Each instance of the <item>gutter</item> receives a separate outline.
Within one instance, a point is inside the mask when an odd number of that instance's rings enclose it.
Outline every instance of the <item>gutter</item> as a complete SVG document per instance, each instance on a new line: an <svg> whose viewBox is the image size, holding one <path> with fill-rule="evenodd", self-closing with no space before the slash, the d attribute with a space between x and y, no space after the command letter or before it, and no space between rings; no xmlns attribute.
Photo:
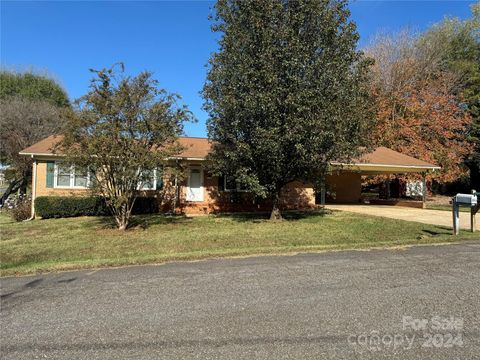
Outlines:
<svg viewBox="0 0 480 360"><path fill-rule="evenodd" d="M61 154L45 153L35 153L19 152L19 155L30 156L33 158L34 156L43 157L63 157L65 156ZM180 160L199 161L206 161L206 157L169 157L164 160Z"/></svg>
<svg viewBox="0 0 480 360"><path fill-rule="evenodd" d="M35 153L19 152L19 155L31 156L33 159L33 156L46 156L59 157L63 156L61 154L45 153Z"/></svg>
<svg viewBox="0 0 480 360"><path fill-rule="evenodd" d="M364 163L356 163L348 164L336 162L329 163L334 166L353 167L359 167L357 168L366 167L377 167L382 168L386 167L391 168L405 169L432 170L440 170L441 168L440 166L436 166L432 165L433 166L425 165L390 165L386 164Z"/></svg>

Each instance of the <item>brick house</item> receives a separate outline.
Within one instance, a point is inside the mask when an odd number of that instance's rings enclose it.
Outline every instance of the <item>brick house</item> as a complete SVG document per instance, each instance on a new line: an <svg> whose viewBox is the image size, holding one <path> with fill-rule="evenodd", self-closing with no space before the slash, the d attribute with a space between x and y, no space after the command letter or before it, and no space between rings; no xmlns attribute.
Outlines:
<svg viewBox="0 0 480 360"><path fill-rule="evenodd" d="M188 214L205 214L219 212L252 211L269 209L269 204L265 201L254 197L229 178L213 176L206 169L206 158L212 146L207 138L181 137L178 142L184 147L184 151L171 161L181 162L187 169L187 177L181 180L170 179L158 170L153 173L151 180L141 191L141 196L155 197L164 211L176 210ZM424 175L429 172L439 169L439 167L386 148L381 147L348 164L333 162L331 166L332 170L326 180L329 193L335 195L327 198L328 202L357 203L361 200L361 175L420 173ZM55 136L51 136L21 151L21 155L33 157L32 200L40 196L79 196L88 194L89 175L75 173L75 168L64 168L59 162L61 155L55 154L52 150L59 138ZM299 180L287 185L283 191L281 202L282 207L288 209L301 209L316 207L316 197L312 184Z"/></svg>

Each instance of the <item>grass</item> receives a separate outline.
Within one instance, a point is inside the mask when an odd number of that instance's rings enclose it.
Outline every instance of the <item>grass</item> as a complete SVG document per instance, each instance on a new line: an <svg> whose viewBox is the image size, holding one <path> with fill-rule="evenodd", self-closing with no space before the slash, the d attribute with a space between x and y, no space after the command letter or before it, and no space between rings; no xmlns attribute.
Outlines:
<svg viewBox="0 0 480 360"><path fill-rule="evenodd" d="M449 229L437 226L343 212L319 213L290 213L285 221L273 223L258 215L214 216L190 218L182 217L171 218L158 215L143 216L136 218L137 225L126 233L113 229L109 218L84 217L64 219L37 220L29 222L16 223L0 212L1 239L0 244L1 276L25 274L49 271L133 264L158 263L176 260L192 260L204 258L261 254L277 254L302 251L316 251L332 249L347 249L447 242L474 238L473 234L462 231L460 236L454 237Z"/></svg>
<svg viewBox="0 0 480 360"><path fill-rule="evenodd" d="M435 210L452 211L452 206L450 205L438 205L428 204L427 202L427 209ZM470 212L470 208L466 207L459 207L459 211L462 212Z"/></svg>

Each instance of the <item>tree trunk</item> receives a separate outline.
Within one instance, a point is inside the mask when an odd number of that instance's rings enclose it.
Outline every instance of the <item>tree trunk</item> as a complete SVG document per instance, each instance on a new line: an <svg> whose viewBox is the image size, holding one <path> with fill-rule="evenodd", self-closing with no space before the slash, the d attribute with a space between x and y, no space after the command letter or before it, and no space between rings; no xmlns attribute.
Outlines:
<svg viewBox="0 0 480 360"><path fill-rule="evenodd" d="M11 181L9 185L3 194L0 200L0 204L4 204L8 197L13 193L17 191L18 191L18 189L22 187L26 187L26 177L22 177L22 178Z"/></svg>
<svg viewBox="0 0 480 360"><path fill-rule="evenodd" d="M129 222L129 218L126 205L121 205L123 206L119 209L115 209L115 215L114 213L115 220L117 224L118 229L123 231L127 230Z"/></svg>
<svg viewBox="0 0 480 360"><path fill-rule="evenodd" d="M125 213L122 213L120 216L116 217L116 218L118 229L123 231L127 230L128 226L129 220Z"/></svg>
<svg viewBox="0 0 480 360"><path fill-rule="evenodd" d="M123 230L123 231L127 230L129 222L129 213L127 207L126 205L124 209L122 209L122 217L121 222L119 226L119 230Z"/></svg>
<svg viewBox="0 0 480 360"><path fill-rule="evenodd" d="M270 218L271 221L278 221L282 220L282 217L281 212L279 206L279 197L280 197L278 193L276 193L273 199L273 204L271 213Z"/></svg>

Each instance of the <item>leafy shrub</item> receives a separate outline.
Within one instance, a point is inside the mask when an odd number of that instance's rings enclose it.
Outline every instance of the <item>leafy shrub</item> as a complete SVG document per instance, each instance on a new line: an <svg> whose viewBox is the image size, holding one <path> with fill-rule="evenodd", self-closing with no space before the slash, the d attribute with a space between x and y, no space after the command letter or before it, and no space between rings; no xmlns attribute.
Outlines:
<svg viewBox="0 0 480 360"><path fill-rule="evenodd" d="M434 181L432 184L432 192L435 194L448 195L452 196L458 193L470 193L471 188L470 185L470 179L468 175L460 175L454 182L441 183Z"/></svg>
<svg viewBox="0 0 480 360"><path fill-rule="evenodd" d="M91 197L74 197L44 196L35 199L35 210L37 215L43 218L58 218L82 216L100 216L111 215L105 201L102 197L89 196ZM133 209L133 214L145 214L158 212L159 208L158 203L156 198L148 197L139 197L135 202Z"/></svg>
<svg viewBox="0 0 480 360"><path fill-rule="evenodd" d="M20 202L13 208L8 211L9 214L12 218L13 219L18 222L29 219L31 216L31 202L29 201L24 201Z"/></svg>
<svg viewBox="0 0 480 360"><path fill-rule="evenodd" d="M108 215L108 210L104 200L100 197L61 197L53 196L49 197L43 196L35 199L35 210L36 214L43 218L57 218L81 216L93 216Z"/></svg>
<svg viewBox="0 0 480 360"><path fill-rule="evenodd" d="M138 197L135 201L132 211L132 213L136 215L141 214L147 214L158 213L159 211L159 206L158 199L151 197Z"/></svg>

